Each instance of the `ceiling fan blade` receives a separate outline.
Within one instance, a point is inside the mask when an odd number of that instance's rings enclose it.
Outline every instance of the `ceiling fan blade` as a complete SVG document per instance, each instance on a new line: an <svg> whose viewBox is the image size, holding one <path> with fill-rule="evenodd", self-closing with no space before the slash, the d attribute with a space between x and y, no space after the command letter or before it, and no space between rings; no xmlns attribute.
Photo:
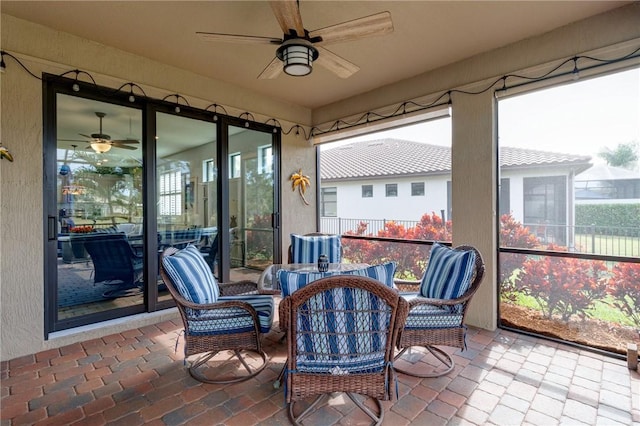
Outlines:
<svg viewBox="0 0 640 426"><path fill-rule="evenodd" d="M258 79L273 79L279 76L282 70L283 65L281 61L276 57L265 67L265 69L259 74Z"/></svg>
<svg viewBox="0 0 640 426"><path fill-rule="evenodd" d="M85 140L81 140L65 139L57 139L57 141L62 142L88 142Z"/></svg>
<svg viewBox="0 0 640 426"><path fill-rule="evenodd" d="M298 37L304 37L305 33L299 9L297 0L280 0L270 2L273 12L284 34L290 34L290 30L295 30Z"/></svg>
<svg viewBox="0 0 640 426"><path fill-rule="evenodd" d="M237 43L248 44L281 44L283 40L278 38L257 36L218 33L200 32L195 33L202 39L208 41L213 41Z"/></svg>
<svg viewBox="0 0 640 426"><path fill-rule="evenodd" d="M359 71L359 67L334 53L320 46L316 46L319 52L318 59L314 62L324 67L338 76L342 78L347 78Z"/></svg>
<svg viewBox="0 0 640 426"><path fill-rule="evenodd" d="M113 143L112 142L112 146L116 148L118 148L130 150L136 150L137 148L133 146L128 145L124 145Z"/></svg>
<svg viewBox="0 0 640 426"><path fill-rule="evenodd" d="M309 38L321 37L321 41L315 42L314 45L320 45L348 41L370 36L387 34L393 32L393 23L391 19L391 14L387 11L352 20L309 32Z"/></svg>
<svg viewBox="0 0 640 426"><path fill-rule="evenodd" d="M123 140L113 140L112 143L115 144L139 144L139 142L138 140L130 139L127 139Z"/></svg>
<svg viewBox="0 0 640 426"><path fill-rule="evenodd" d="M93 139L91 136L84 134L79 133L79 135L85 137L89 139Z"/></svg>

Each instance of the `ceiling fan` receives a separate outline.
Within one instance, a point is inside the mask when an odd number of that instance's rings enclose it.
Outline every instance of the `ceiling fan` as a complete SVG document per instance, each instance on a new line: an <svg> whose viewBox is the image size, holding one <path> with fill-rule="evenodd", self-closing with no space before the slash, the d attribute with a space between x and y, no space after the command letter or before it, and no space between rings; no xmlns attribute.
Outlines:
<svg viewBox="0 0 640 426"><path fill-rule="evenodd" d="M283 32L283 38L203 32L196 32L203 40L256 44L265 44L278 45L276 56L259 75L258 79L272 79L277 77L283 69L287 75L298 76L304 76L311 73L314 61L342 78L348 78L360 69L358 66L330 51L322 46L329 44L350 41L371 36L387 34L393 32L393 25L390 13L386 11L348 21L311 31L306 30L303 25L298 0L269 1L274 14Z"/></svg>
<svg viewBox="0 0 640 426"><path fill-rule="evenodd" d="M80 140L63 140L61 141L80 142L84 142L89 143L91 148L97 153L105 153L111 150L112 147L120 148L130 150L134 150L138 148L130 145L137 144L140 142L134 139L112 140L108 134L104 134L102 130L102 120L107 114L103 112L95 112L95 114L99 119L99 133L93 133L90 135L79 133L80 136L90 139L86 141Z"/></svg>

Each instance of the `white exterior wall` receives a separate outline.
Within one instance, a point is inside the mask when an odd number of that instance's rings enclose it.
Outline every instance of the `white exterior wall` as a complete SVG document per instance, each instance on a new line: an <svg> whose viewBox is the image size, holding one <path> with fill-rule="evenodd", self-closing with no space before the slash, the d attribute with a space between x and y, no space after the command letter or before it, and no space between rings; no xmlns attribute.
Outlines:
<svg viewBox="0 0 640 426"><path fill-rule="evenodd" d="M395 178L341 182L323 182L322 187L337 187L337 216L343 218L357 218L419 221L424 213L435 212L439 215L441 209L447 210L447 200L446 181L451 178L443 176L436 177L425 177ZM425 182L425 196L411 196L411 184L415 182ZM386 184L397 184L398 192L398 197L386 197ZM362 185L373 185L373 198L362 198Z"/></svg>
<svg viewBox="0 0 640 426"><path fill-rule="evenodd" d="M337 187L337 217L348 219L375 219L419 221L424 213L441 215L441 210L445 211L446 220L450 219L447 212L447 183L452 177L443 175L435 177L425 177L395 178L341 182L323 182L322 187ZM565 176L569 183L569 173L561 171L556 168L536 168L513 170L502 173L501 178L510 179L510 211L516 220L523 222L524 217L523 188L525 177L536 177ZM411 182L425 182L425 196L411 196ZM398 183L398 197L385 197L385 186L389 183ZM373 185L373 198L362 198L362 185Z"/></svg>

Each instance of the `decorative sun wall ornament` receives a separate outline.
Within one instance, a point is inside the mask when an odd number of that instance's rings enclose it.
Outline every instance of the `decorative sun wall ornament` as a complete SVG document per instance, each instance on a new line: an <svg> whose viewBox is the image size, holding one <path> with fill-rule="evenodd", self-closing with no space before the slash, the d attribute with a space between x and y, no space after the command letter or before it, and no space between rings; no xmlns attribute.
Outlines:
<svg viewBox="0 0 640 426"><path fill-rule="evenodd" d="M13 162L13 157L12 155L6 147L2 146L0 146L0 159L4 159L5 158L9 160L11 162Z"/></svg>
<svg viewBox="0 0 640 426"><path fill-rule="evenodd" d="M299 168L298 172L294 172L290 177L292 184L292 191L295 191L297 188L303 201L307 206L309 203L306 199L304 195L308 187L310 187L310 180L308 176L302 174L302 170Z"/></svg>

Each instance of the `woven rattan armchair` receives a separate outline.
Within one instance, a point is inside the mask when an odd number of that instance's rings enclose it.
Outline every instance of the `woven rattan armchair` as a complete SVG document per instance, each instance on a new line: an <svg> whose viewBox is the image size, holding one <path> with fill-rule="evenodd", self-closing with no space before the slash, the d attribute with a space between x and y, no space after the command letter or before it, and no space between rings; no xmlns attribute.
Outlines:
<svg viewBox="0 0 640 426"><path fill-rule="evenodd" d="M185 358L195 355L201 355L190 363L188 370L191 376L202 382L211 383L231 383L246 380L260 373L268 365L268 357L261 344L261 336L269 331L273 320L274 302L272 296L249 294L257 292L257 283L250 281L242 281L217 284L207 264L198 249L193 246L189 246L182 251L172 247L163 252L161 264L161 276L176 303L184 324ZM207 277L201 281L213 280L219 293L216 301L212 303L197 303L193 301L192 291L185 291L178 275L199 276ZM167 259L186 251L195 260L188 271L176 270ZM215 356L224 351L229 352L235 356Z"/></svg>
<svg viewBox="0 0 640 426"><path fill-rule="evenodd" d="M394 343L407 315L408 303L399 296L398 292L369 277L338 275L316 280L282 300L284 312L288 317L287 341L288 353L285 387L285 394L290 420L297 425L316 408L327 395L336 392L343 392L377 424L382 423L384 412L380 400L391 400L394 380L393 359ZM364 405L363 397L373 399L377 408L371 409ZM311 402L307 408L298 413L296 402Z"/></svg>
<svg viewBox="0 0 640 426"><path fill-rule="evenodd" d="M442 376L452 371L455 365L453 357L439 346L445 346L465 349L465 317L469 303L481 284L485 268L481 254L474 247L462 245L452 249L445 248L454 253L472 252L475 256L468 261L468 282L460 290L463 294L453 298L431 298L422 296L420 286L427 284L424 276L422 282L416 281L396 280L396 285L400 289L402 297L409 302L409 312L405 326L401 332L397 343L396 370L406 374L421 378ZM454 273L449 273L444 284L449 287L456 285L451 277ZM425 349L416 351L408 350L419 346ZM437 268L436 273L446 273ZM414 290L406 294L406 290Z"/></svg>

